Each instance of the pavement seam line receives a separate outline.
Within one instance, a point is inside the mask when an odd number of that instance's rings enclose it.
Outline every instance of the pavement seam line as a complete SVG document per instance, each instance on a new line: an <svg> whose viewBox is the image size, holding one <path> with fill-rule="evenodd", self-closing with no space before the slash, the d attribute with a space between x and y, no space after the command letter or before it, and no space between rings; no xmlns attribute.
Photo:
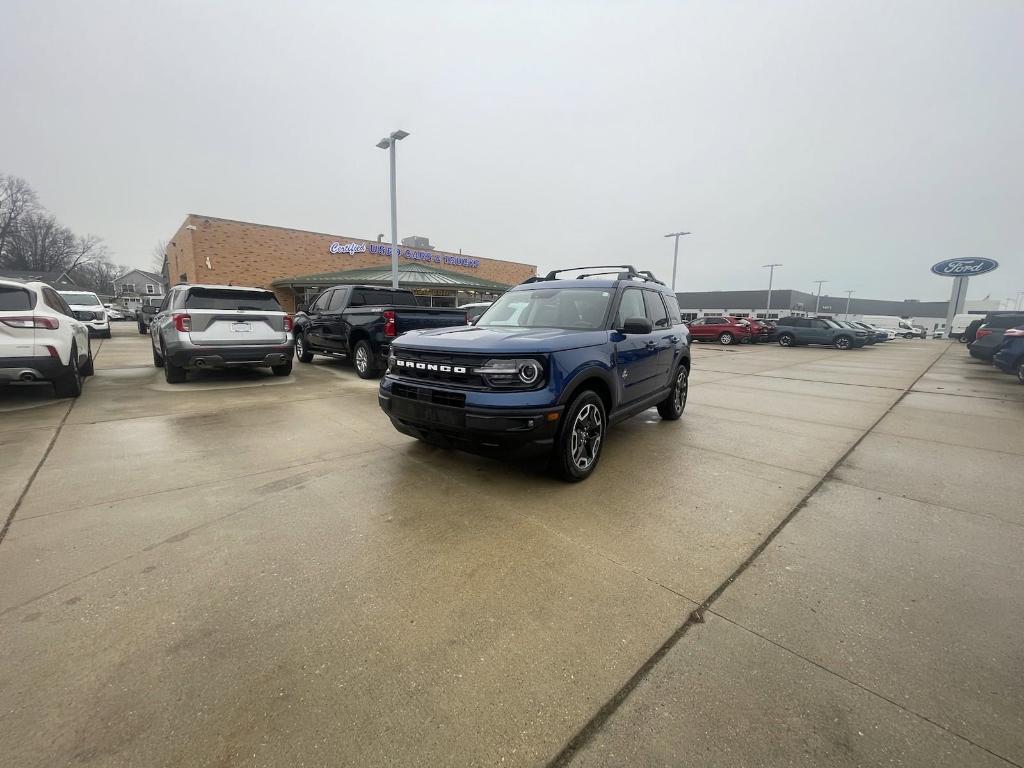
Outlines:
<svg viewBox="0 0 1024 768"><path fill-rule="evenodd" d="M806 656L776 641L745 625L709 608L705 611L746 632L755 636L777 648L821 670L834 677L894 706L899 709L930 724L956 738L960 739L977 748L1017 768L1024 768L1021 764L998 753L917 711L899 703L853 679L847 677L817 661Z"/></svg>
<svg viewBox="0 0 1024 768"><path fill-rule="evenodd" d="M945 354L945 349L936 356L904 391L857 439L832 465L815 484L739 565L676 629L611 696L547 764L547 768L560 768L570 764L579 750L587 744L600 729L616 712L636 688L649 674L665 655L677 645L691 627L704 622L704 614L714 603L749 567L808 503L811 499L873 430L903 399Z"/></svg>

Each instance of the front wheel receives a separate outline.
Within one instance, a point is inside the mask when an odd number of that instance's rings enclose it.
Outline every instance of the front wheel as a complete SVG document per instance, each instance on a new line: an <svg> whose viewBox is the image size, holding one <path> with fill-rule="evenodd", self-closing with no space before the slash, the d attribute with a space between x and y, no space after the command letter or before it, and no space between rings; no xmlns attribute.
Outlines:
<svg viewBox="0 0 1024 768"><path fill-rule="evenodd" d="M778 338L778 342L780 346L785 347L792 347L795 343L795 339L793 335L788 333L782 333Z"/></svg>
<svg viewBox="0 0 1024 768"><path fill-rule="evenodd" d="M311 363L314 357L314 353L308 349L303 333L300 332L295 334L295 354L297 359L303 363Z"/></svg>
<svg viewBox="0 0 1024 768"><path fill-rule="evenodd" d="M719 343L723 345L730 345L734 342L734 337L732 333L727 332L723 332L718 338Z"/></svg>
<svg viewBox="0 0 1024 768"><path fill-rule="evenodd" d="M353 353L353 363L358 376L364 379L370 379L377 377L377 371L373 363L374 355L368 341L362 340L357 343Z"/></svg>
<svg viewBox="0 0 1024 768"><path fill-rule="evenodd" d="M912 333L908 333L904 334L904 339L912 339L916 338L916 335Z"/></svg>
<svg viewBox="0 0 1024 768"><path fill-rule="evenodd" d="M840 336L835 338L833 343L836 348L842 350L846 350L850 349L852 345L852 341L849 337L845 336Z"/></svg>
<svg viewBox="0 0 1024 768"><path fill-rule="evenodd" d="M555 445L552 466L557 475L567 482L578 482L587 478L594 470L599 460L606 429L606 417L604 404L600 397L592 390L586 390L578 395L567 410Z"/></svg>
<svg viewBox="0 0 1024 768"><path fill-rule="evenodd" d="M665 400L657 404L657 410L663 420L679 420L685 408L688 391L688 369L682 364L678 370L671 390Z"/></svg>

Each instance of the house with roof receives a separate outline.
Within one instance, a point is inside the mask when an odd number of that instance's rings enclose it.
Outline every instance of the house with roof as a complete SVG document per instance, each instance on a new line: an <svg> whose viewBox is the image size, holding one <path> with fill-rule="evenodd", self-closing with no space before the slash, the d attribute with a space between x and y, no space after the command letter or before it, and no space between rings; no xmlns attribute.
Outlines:
<svg viewBox="0 0 1024 768"><path fill-rule="evenodd" d="M32 282L36 281L46 283L56 290L61 291L85 290L71 278L66 271L48 271L16 270L0 267L0 278L12 279L27 282Z"/></svg>
<svg viewBox="0 0 1024 768"><path fill-rule="evenodd" d="M161 300L165 292L165 284L162 275L139 269L133 269L118 277L113 280L115 295L115 301L126 309L132 311L138 310L142 305L144 300L150 297ZM154 299L149 299L150 303Z"/></svg>

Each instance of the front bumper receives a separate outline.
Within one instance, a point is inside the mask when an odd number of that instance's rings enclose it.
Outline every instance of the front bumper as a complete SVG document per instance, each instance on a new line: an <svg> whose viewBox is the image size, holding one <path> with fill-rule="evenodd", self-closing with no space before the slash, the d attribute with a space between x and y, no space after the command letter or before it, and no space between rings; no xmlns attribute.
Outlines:
<svg viewBox="0 0 1024 768"><path fill-rule="evenodd" d="M108 320L92 320L90 321L79 321L88 327L90 335L94 335L104 333L104 334L110 331L110 325Z"/></svg>
<svg viewBox="0 0 1024 768"><path fill-rule="evenodd" d="M378 390L378 403L398 431L431 443L487 455L514 456L532 456L551 452L564 407L557 405L529 408L501 408L466 405L457 402L464 392L400 383L400 395L392 391L393 382L385 379Z"/></svg>
<svg viewBox="0 0 1024 768"><path fill-rule="evenodd" d="M253 367L271 367L285 364L293 356L293 344L283 345L264 345L240 347L202 347L194 346L167 350L166 357L174 365L191 369L198 368Z"/></svg>

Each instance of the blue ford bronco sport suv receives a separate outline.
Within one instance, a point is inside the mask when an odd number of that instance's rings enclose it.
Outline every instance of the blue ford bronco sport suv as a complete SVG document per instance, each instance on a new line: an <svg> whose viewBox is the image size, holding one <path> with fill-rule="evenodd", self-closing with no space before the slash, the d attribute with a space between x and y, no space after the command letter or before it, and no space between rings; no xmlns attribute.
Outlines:
<svg viewBox="0 0 1024 768"><path fill-rule="evenodd" d="M662 419L679 420L686 403L690 365L689 337L674 294L651 274L623 265L556 270L512 288L489 307L473 326L410 331L392 342L387 370L379 389L379 404L399 431L430 443L493 455L550 454L552 467L565 480L578 481L590 476L598 463L608 426L656 405ZM564 272L599 270L570 279L557 277Z"/></svg>

